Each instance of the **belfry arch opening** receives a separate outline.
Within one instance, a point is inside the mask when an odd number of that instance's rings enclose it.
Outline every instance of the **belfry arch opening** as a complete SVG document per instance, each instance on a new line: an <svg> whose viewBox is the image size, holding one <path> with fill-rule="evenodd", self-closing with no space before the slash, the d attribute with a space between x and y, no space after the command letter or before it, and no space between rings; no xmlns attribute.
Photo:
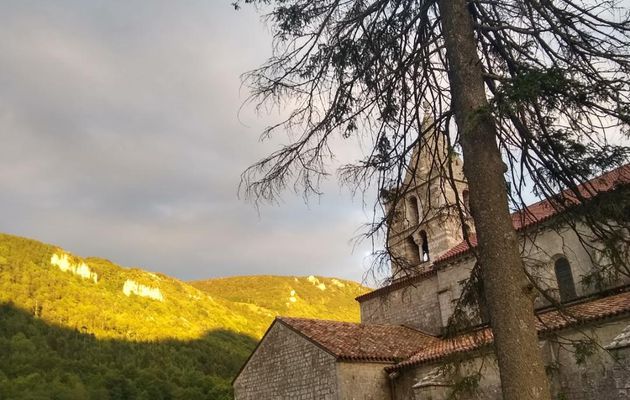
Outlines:
<svg viewBox="0 0 630 400"><path fill-rule="evenodd" d="M427 231L424 230L420 231L421 245L421 262L425 262L430 260L429 245L428 237L426 232Z"/></svg>

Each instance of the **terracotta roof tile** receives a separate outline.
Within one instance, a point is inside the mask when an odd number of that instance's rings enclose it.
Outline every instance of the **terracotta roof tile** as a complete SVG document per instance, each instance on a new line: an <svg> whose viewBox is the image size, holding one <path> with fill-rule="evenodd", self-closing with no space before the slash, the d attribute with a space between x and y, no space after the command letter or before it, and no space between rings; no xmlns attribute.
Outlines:
<svg viewBox="0 0 630 400"><path fill-rule="evenodd" d="M321 347L339 359L353 361L398 362L398 364L387 368L388 372L441 359L451 355L475 350L493 342L493 336L490 328L485 328L451 338L438 338L404 326L376 324L365 324L309 319L278 317L277 320ZM580 324L630 313L630 289L625 287L626 291L606 297L588 300L568 306L564 311L555 310L543 311L538 315L537 328L539 334L543 334Z"/></svg>
<svg viewBox="0 0 630 400"><path fill-rule="evenodd" d="M515 212L511 215L515 229L519 231L543 222L558 214L563 210L563 206L559 204L555 205L550 200L543 200L529 206L523 210ZM622 184L626 184L630 183L630 163L599 176L578 187L580 194L585 198L590 198L600 193L612 190ZM470 249L466 241L463 241L442 255L434 262L438 263L443 262L465 253ZM567 190L563 192L561 197L576 205L579 202L572 191ZM476 235L471 235L470 239L470 243L474 248L477 244L477 240Z"/></svg>
<svg viewBox="0 0 630 400"><path fill-rule="evenodd" d="M540 313L537 323L537 331L541 334L547 333L574 325L598 320L628 313L630 312L630 290L622 293L569 306L564 311L554 310ZM408 359L388 369L395 370L437 360L455 354L474 350L491 343L494 339L490 328L485 328L481 330L447 339L435 340L430 343Z"/></svg>
<svg viewBox="0 0 630 400"><path fill-rule="evenodd" d="M365 324L321 320L294 318L278 317L277 320L323 348L339 359L388 362L397 362L407 358L414 354L424 347L438 340L434 337L405 326Z"/></svg>

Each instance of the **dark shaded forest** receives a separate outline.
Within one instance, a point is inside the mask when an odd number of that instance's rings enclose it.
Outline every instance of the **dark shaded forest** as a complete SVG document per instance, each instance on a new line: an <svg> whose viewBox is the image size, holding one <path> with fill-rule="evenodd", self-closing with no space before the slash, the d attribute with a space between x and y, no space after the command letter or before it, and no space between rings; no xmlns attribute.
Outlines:
<svg viewBox="0 0 630 400"><path fill-rule="evenodd" d="M98 339L91 334L48 324L9 303L0 306L0 398L32 400L41 399L79 399L112 400L135 399L157 400L176 399L232 399L230 382L232 378L255 345L255 340L251 337L223 330L211 331L198 340L187 341L171 340L144 342L134 342L110 339Z"/></svg>

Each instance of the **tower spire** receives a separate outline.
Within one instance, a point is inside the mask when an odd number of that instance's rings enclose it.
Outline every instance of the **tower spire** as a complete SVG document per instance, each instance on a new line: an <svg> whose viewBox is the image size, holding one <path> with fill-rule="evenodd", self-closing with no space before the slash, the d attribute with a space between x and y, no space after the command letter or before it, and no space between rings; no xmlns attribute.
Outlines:
<svg viewBox="0 0 630 400"><path fill-rule="evenodd" d="M423 102L424 115L421 140L417 143L412 155L409 168L400 188L394 215L398 217L393 219L389 227L388 247L392 256L392 274L394 279L425 270L436 259L463 240L463 228L456 205L456 200L466 198L467 186L463 173L463 162L447 148L444 134L428 127L432 125L433 116L429 102ZM453 171L452 178L449 171Z"/></svg>

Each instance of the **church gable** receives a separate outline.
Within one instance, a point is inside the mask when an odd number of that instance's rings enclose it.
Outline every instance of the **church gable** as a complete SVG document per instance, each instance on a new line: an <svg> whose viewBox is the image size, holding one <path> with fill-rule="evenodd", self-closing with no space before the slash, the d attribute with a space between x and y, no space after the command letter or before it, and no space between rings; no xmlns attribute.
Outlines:
<svg viewBox="0 0 630 400"><path fill-rule="evenodd" d="M335 368L335 357L282 323L276 320L268 330L256 349L242 369L233 384L236 399L243 400L278 399L315 399L330 400L337 399L337 378Z"/></svg>
<svg viewBox="0 0 630 400"><path fill-rule="evenodd" d="M385 368L418 352L421 348L435 342L437 338L408 327L389 325L369 325L343 322L294 318L277 318L267 332L233 383L235 395L237 400L270 399L342 399L357 398L379 400L389 399L389 385Z"/></svg>

